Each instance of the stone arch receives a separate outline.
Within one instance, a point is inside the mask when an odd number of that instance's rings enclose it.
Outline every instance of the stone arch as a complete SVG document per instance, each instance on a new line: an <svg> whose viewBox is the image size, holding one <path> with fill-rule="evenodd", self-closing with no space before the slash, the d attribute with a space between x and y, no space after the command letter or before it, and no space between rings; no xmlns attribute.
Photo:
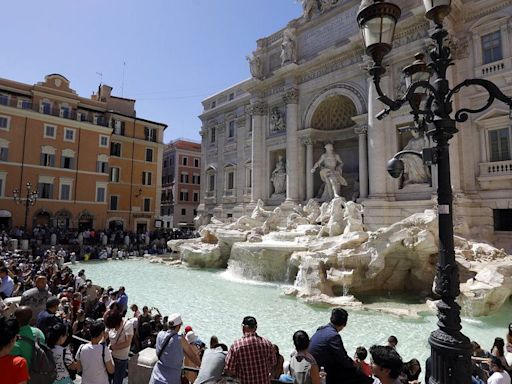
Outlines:
<svg viewBox="0 0 512 384"><path fill-rule="evenodd" d="M44 208L42 208L38 210L33 214L33 227L38 225L45 226L51 226L52 224L53 214L48 210Z"/></svg>
<svg viewBox="0 0 512 384"><path fill-rule="evenodd" d="M354 115L359 115L367 112L367 98L363 96L363 92L354 85L346 83L339 84L335 84L322 90L312 101L307 108L304 115L303 122L304 128L311 128L313 117L318 108L325 100L335 96L342 96L350 100L353 104L355 108L355 112Z"/></svg>
<svg viewBox="0 0 512 384"><path fill-rule="evenodd" d="M71 212L66 209L61 209L55 213L54 218L55 226L62 229L68 229L71 227L72 221L72 216Z"/></svg>
<svg viewBox="0 0 512 384"><path fill-rule="evenodd" d="M356 109L354 104L348 97L341 95L333 95L323 100L314 113L311 120L311 127L321 130L337 130L347 128L356 124L351 118L356 115Z"/></svg>

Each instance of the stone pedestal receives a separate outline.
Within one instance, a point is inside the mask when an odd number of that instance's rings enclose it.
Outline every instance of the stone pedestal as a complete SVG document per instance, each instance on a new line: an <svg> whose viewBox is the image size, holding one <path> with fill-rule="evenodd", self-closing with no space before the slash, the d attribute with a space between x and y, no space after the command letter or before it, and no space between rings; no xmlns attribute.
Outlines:
<svg viewBox="0 0 512 384"><path fill-rule="evenodd" d="M128 380L130 384L145 384L149 383L152 371L154 366L158 360L155 348L147 348L132 356L129 362L128 369Z"/></svg>

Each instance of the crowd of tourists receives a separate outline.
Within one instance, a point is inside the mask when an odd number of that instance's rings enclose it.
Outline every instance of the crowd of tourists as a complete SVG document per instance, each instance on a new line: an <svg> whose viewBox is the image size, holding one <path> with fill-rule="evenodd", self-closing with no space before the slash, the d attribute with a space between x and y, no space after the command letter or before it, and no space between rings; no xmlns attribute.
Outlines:
<svg viewBox="0 0 512 384"><path fill-rule="evenodd" d="M37 383L69 384L79 374L83 384L121 384L125 378L130 355L148 347L155 347L157 360L152 372L150 382L155 384L214 383L267 384L274 382L305 384L372 383L414 384L421 382L420 374L424 372L427 384L431 373L430 360L423 365L416 358L405 363L400 356L397 337L390 336L386 345L374 345L367 349L361 345L351 355L346 351L340 333L348 323L348 314L343 308L334 308L327 324L319 327L311 337L301 329L289 336L296 350L285 359L277 346L257 333L257 319L251 315L243 318L240 331L241 337L229 346L212 336L206 345L191 326L183 327L183 315L175 313L165 317L155 308L130 305L125 288L100 287L87 278L85 270L81 270L75 275L66 263L64 252L49 249L42 256L30 257L1 249L0 271L0 362L1 382L6 384ZM510 384L510 363L507 359L507 353L512 353L512 323L504 339L498 337L487 353L475 342L472 363L473 383ZM7 304L16 295L21 297L18 305Z"/></svg>

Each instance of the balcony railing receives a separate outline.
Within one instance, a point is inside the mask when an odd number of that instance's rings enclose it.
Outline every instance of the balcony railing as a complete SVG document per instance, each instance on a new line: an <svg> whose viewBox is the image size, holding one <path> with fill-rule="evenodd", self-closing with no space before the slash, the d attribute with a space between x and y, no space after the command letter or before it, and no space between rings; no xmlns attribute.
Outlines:
<svg viewBox="0 0 512 384"><path fill-rule="evenodd" d="M508 160L506 161L493 162L485 163L480 163L480 177L484 177L507 176L512 176L512 160Z"/></svg>
<svg viewBox="0 0 512 384"><path fill-rule="evenodd" d="M19 109L31 110L35 112L47 115L63 118L63 119L79 121L101 126L108 127L108 122L105 117L83 112L79 110L62 110L56 107L48 107L38 105L26 100L20 100L14 97L6 98L0 98L0 105L6 106Z"/></svg>
<svg viewBox="0 0 512 384"><path fill-rule="evenodd" d="M476 68L475 71L475 75L479 77L484 77L491 76L497 73L503 72L509 64L506 64L506 59L502 59L497 61L482 65L482 66Z"/></svg>

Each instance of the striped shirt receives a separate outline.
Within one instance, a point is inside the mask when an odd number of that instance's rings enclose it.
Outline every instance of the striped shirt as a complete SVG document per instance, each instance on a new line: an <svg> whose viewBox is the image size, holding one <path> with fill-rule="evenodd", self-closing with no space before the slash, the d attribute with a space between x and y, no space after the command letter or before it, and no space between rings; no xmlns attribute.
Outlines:
<svg viewBox="0 0 512 384"><path fill-rule="evenodd" d="M235 374L241 380L241 384L266 384L270 383L270 373L273 367L276 363L276 353L272 343L268 340L256 334L255 331L250 333L245 333L241 339L235 341L228 353L226 360L226 370Z"/></svg>

